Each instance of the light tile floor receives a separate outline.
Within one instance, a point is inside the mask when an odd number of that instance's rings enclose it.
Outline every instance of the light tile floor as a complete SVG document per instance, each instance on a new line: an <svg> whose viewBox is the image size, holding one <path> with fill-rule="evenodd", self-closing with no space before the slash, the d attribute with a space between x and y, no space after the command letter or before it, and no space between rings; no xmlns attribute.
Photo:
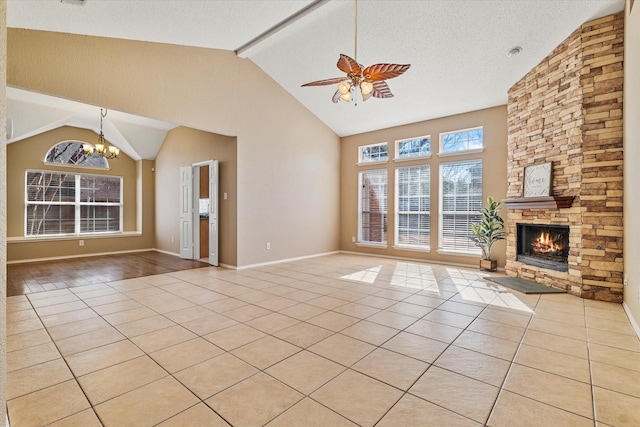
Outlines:
<svg viewBox="0 0 640 427"><path fill-rule="evenodd" d="M341 254L241 271L205 268L11 297L7 301L8 416L13 427L53 425L58 426L333 426L636 426L640 425L640 343L620 305L581 299L567 294L525 295L483 281L486 274L472 269Z"/></svg>

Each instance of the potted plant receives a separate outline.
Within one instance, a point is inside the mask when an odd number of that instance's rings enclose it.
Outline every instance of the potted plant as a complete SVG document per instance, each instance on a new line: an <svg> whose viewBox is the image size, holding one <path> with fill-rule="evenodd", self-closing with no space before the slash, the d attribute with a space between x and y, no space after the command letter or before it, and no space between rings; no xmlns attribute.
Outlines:
<svg viewBox="0 0 640 427"><path fill-rule="evenodd" d="M490 196L487 199L487 207L483 207L480 211L481 217L481 223L471 223L472 230L472 234L469 238L482 250L482 258L480 261L480 270L497 271L497 261L490 258L492 246L497 241L506 239L506 234L504 220L498 214L503 207L503 203L497 201Z"/></svg>

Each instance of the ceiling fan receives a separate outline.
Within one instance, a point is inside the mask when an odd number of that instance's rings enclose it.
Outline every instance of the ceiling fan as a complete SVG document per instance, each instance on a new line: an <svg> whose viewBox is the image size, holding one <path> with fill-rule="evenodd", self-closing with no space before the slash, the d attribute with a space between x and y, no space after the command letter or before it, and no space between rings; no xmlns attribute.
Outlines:
<svg viewBox="0 0 640 427"><path fill-rule="evenodd" d="M385 80L397 77L409 69L410 64L398 64L382 63L369 66L365 68L357 62L357 20L358 16L357 7L357 0L355 0L355 16L354 59L341 53L337 65L338 69L345 73L347 77L339 77L310 82L302 85L302 87L331 85L338 84L338 88L331 99L335 104L340 100L347 102L354 101L357 106L357 92L359 91L364 102L372 97L381 98L390 98L394 96L390 90Z"/></svg>

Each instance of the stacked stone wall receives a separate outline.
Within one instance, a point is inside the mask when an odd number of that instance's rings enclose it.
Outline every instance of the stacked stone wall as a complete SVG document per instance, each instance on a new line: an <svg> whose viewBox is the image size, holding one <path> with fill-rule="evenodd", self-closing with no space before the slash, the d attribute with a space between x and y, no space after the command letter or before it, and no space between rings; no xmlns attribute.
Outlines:
<svg viewBox="0 0 640 427"><path fill-rule="evenodd" d="M574 196L572 207L564 209L510 209L507 216L507 274L534 280L540 283L561 288L581 297L622 302L622 89L623 31L624 15L620 13L589 22L575 31L546 58L510 89L508 105L508 198L523 197L524 167L553 161L552 195ZM531 266L516 261L516 223L570 225L569 272L559 272Z"/></svg>

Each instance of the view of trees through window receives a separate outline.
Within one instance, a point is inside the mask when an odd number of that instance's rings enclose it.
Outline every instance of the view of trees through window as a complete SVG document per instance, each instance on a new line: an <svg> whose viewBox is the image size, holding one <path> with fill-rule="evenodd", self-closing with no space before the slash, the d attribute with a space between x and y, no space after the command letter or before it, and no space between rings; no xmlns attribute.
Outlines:
<svg viewBox="0 0 640 427"><path fill-rule="evenodd" d="M121 224L122 202L122 178L118 177L55 172L33 171L27 171L26 178L26 209L25 224L27 236L48 235L67 235L89 233L122 232Z"/></svg>
<svg viewBox="0 0 640 427"><path fill-rule="evenodd" d="M440 153L449 153L483 148L483 127L472 129L440 134Z"/></svg>

